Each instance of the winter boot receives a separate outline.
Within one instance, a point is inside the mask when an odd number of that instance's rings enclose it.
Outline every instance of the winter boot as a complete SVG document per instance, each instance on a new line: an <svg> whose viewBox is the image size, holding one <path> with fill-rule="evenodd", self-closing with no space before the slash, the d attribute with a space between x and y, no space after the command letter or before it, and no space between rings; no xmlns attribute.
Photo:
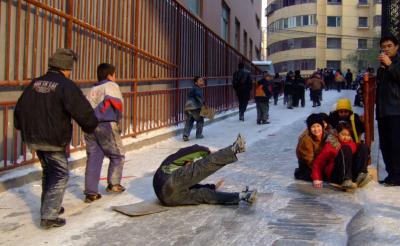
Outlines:
<svg viewBox="0 0 400 246"><path fill-rule="evenodd" d="M62 218L57 218L53 220L43 219L41 220L40 225L43 229L49 229L53 227L61 227L65 225L66 224L66 220Z"/></svg>
<svg viewBox="0 0 400 246"><path fill-rule="evenodd" d="M372 179L371 175L367 174L369 173L362 173L364 172L361 173L357 176L356 183L359 188L363 187L371 181Z"/></svg>
<svg viewBox="0 0 400 246"><path fill-rule="evenodd" d="M183 137L183 141L189 141L189 137L184 135Z"/></svg>
<svg viewBox="0 0 400 246"><path fill-rule="evenodd" d="M350 180L351 179L347 179L343 181L341 185L343 187L341 188L348 189L353 189L357 188L357 185Z"/></svg>
<svg viewBox="0 0 400 246"><path fill-rule="evenodd" d="M256 189L252 190L249 190L249 188L247 185L244 190L239 194L240 200L244 201L251 204L256 200L257 192L257 190Z"/></svg>
<svg viewBox="0 0 400 246"><path fill-rule="evenodd" d="M245 139L239 134L241 133L239 133L237 138L235 142L233 143L231 148L232 150L235 154L245 152L246 149L245 144L246 144Z"/></svg>

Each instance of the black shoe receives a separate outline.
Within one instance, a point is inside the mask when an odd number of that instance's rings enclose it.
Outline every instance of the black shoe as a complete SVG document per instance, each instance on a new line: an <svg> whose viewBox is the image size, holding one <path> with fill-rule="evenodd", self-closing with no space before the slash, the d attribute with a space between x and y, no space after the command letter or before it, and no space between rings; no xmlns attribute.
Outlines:
<svg viewBox="0 0 400 246"><path fill-rule="evenodd" d="M61 227L65 225L66 224L66 220L62 218L57 218L53 220L43 219L41 219L40 226L44 229L49 229L53 227Z"/></svg>
<svg viewBox="0 0 400 246"><path fill-rule="evenodd" d="M61 207L58 214L61 215L65 212L64 206L63 208L61 205Z"/></svg>
<svg viewBox="0 0 400 246"><path fill-rule="evenodd" d="M116 185L109 184L106 189L107 192L120 193L124 192L126 190L124 186L123 188L123 186L119 184L114 184Z"/></svg>
<svg viewBox="0 0 400 246"><path fill-rule="evenodd" d="M257 124L260 125L261 124L261 120L257 120Z"/></svg>
<svg viewBox="0 0 400 246"><path fill-rule="evenodd" d="M86 194L85 199L84 203L85 202L86 203L90 203L97 200L101 199L102 195L101 197L101 194Z"/></svg>
<svg viewBox="0 0 400 246"><path fill-rule="evenodd" d="M267 120L265 120L260 123L262 124L269 124L271 123Z"/></svg>
<svg viewBox="0 0 400 246"><path fill-rule="evenodd" d="M240 117L239 118L240 121L244 121L244 117L242 116Z"/></svg>
<svg viewBox="0 0 400 246"><path fill-rule="evenodd" d="M183 136L183 141L189 141L189 137L187 136Z"/></svg>
<svg viewBox="0 0 400 246"><path fill-rule="evenodd" d="M198 136L196 136L196 139L203 139L205 137L202 135Z"/></svg>

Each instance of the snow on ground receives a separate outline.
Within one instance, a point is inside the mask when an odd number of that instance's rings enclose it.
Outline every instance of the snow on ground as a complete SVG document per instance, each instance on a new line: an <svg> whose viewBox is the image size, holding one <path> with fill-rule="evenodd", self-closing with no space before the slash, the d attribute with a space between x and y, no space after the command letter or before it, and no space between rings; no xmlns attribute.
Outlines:
<svg viewBox="0 0 400 246"><path fill-rule="evenodd" d="M84 167L72 170L63 205L66 209L67 226L46 231L39 229L39 217L41 186L39 181L0 193L0 245L186 245L347 245L400 245L400 207L396 204L400 195L400 189L396 187L388 188L372 183L365 188L352 193L345 193L327 188L320 190L313 189L310 183L295 181L293 177L293 170L296 166L295 148L298 136L305 127L304 119L312 112L329 111L338 97L354 97L354 91L330 91L325 93L322 108L312 108L308 100L305 108L286 109L280 100L278 106L270 105L270 125L256 125L256 110L251 110L245 113L245 122L238 121L237 115L205 127L204 132L205 138L200 140L194 139L194 130L190 142L183 142L179 136L127 153L124 174L123 185L127 187L127 191L119 195L111 195L104 193L106 182L100 181L100 191L103 195L102 199L91 204L83 204ZM178 207L163 213L137 218L130 218L111 211L110 206L134 203L144 200L156 200L152 187L152 176L162 160L168 155L185 146L193 144L205 145L214 150L230 145L240 131L246 138L248 147L246 152L238 156L239 161L222 169L207 179L210 183L222 178L226 179L224 189L228 191L237 191L247 184L258 189L260 193L258 200L253 206L213 206L209 205ZM377 150L375 144L372 152L373 160L377 160ZM380 160L381 179L384 177L382 160ZM101 177L106 177L106 160ZM355 111L362 112L359 108Z"/></svg>

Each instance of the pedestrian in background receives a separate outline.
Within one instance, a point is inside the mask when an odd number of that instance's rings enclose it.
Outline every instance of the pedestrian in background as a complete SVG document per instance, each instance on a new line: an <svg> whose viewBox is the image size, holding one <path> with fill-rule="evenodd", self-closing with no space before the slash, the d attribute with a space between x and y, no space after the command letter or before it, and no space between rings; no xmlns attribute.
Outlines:
<svg viewBox="0 0 400 246"><path fill-rule="evenodd" d="M313 102L313 103L312 107L316 107L321 105L320 100L320 95L322 92L322 90L325 86L325 84L323 80L321 80L320 76L318 73L314 73L311 78L307 81L307 85L310 89L311 98Z"/></svg>
<svg viewBox="0 0 400 246"><path fill-rule="evenodd" d="M252 87L252 80L250 72L244 67L244 63L239 63L238 65L238 69L233 75L233 77L232 84L237 96L239 103L239 119L240 121L244 121L244 114L247 108L248 102L250 98L250 95Z"/></svg>
<svg viewBox="0 0 400 246"><path fill-rule="evenodd" d="M347 89L351 89L351 86L353 82L353 74L350 69L347 69L346 75L345 76L346 84L345 88Z"/></svg>
<svg viewBox="0 0 400 246"><path fill-rule="evenodd" d="M301 74L300 70L296 70L295 73L294 77L293 90L294 88L293 105L294 107L298 107L299 105L299 103L301 103L301 107L305 107L305 94L306 84L304 79L301 75Z"/></svg>
<svg viewBox="0 0 400 246"><path fill-rule="evenodd" d="M200 114L202 106L204 106L203 89L202 89L205 85L203 78L196 76L193 80L193 86L188 94L188 98L186 102L184 110L186 119L185 124L183 135L183 141L189 141L189 137L195 121L196 123L196 139L200 139L204 137L202 133L204 124L204 117Z"/></svg>
<svg viewBox="0 0 400 246"><path fill-rule="evenodd" d="M104 156L108 157L111 160L108 167L107 184L106 192L120 193L126 190L121 184L122 174L125 158L121 137L120 135L121 131L119 123L121 119L123 100L121 92L116 80L116 74L114 65L103 63L97 67L97 74L98 82L91 89L87 96L90 103L94 110L99 123L94 132L85 134L87 161L85 175L85 202L89 203L101 198L101 194L98 193L98 187Z"/></svg>
<svg viewBox="0 0 400 246"><path fill-rule="evenodd" d="M283 100L287 103L286 104L288 109L293 109L293 103L294 85L294 75L293 71L289 71L287 74L286 79L284 85L284 98L287 98Z"/></svg>
<svg viewBox="0 0 400 246"><path fill-rule="evenodd" d="M273 79L272 80L272 91L274 103L274 105L278 105L277 104L279 96L282 92L283 88L283 81L279 73L276 73Z"/></svg>
<svg viewBox="0 0 400 246"><path fill-rule="evenodd" d="M381 67L377 70L376 110L376 117L378 122L379 142L382 155L388 175L383 181L384 184L388 186L400 186L400 147L399 143L400 135L400 58L398 53L399 51L399 41L393 36L381 37L380 43L380 47L383 52L379 55L378 59L381 63Z"/></svg>
<svg viewBox="0 0 400 246"><path fill-rule="evenodd" d="M69 175L68 172L68 163L66 149L70 143L72 135L72 124L71 119L75 120L85 133L89 133L93 132L98 123L97 119L91 106L79 88L70 78L74 62L77 60L77 56L71 49L57 49L55 53L49 58L48 64L49 68L46 74L40 77L33 79L24 91L17 103L14 113L14 124L15 128L21 131L21 135L23 140L33 152L35 150L43 169L42 180L41 211L41 219L40 226L45 229L62 226L66 224L66 220L58 216L64 212L64 208L61 206Z"/></svg>
<svg viewBox="0 0 400 246"><path fill-rule="evenodd" d="M257 80L256 86L255 99L257 111L257 124L269 124L269 100L272 94L271 91L271 81L272 77L268 72L264 72L263 78L258 81Z"/></svg>

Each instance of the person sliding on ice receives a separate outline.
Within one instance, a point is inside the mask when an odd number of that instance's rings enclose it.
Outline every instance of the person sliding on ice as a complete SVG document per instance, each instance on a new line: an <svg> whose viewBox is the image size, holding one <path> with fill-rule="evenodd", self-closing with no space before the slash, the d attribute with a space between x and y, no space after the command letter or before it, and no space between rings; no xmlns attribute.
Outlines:
<svg viewBox="0 0 400 246"><path fill-rule="evenodd" d="M323 115L314 113L308 116L306 120L307 128L299 137L298 144L296 148L296 154L298 159L298 163L299 167L295 169L294 175L296 179L308 181L312 181L311 177L311 173L313 162L315 158L321 150L323 146L325 141L326 135L324 131L325 126Z"/></svg>
<svg viewBox="0 0 400 246"><path fill-rule="evenodd" d="M324 177L331 183L339 184L343 188L348 189L352 189L365 186L371 179L371 177L368 173L367 169L368 161L368 147L364 144L357 145L353 140L351 136L352 128L347 122L340 122L337 129L338 133L337 135L331 134L329 135L323 148L316 158L313 163L312 174L313 186L316 188L322 188Z"/></svg>
<svg viewBox="0 0 400 246"><path fill-rule="evenodd" d="M120 134L120 126L118 123L121 119L123 99L118 84L115 83L116 75L114 65L103 63L98 66L97 71L98 82L90 91L87 96L88 99L94 109L99 124L93 133L85 134L86 149L87 155L87 162L85 176L85 202L89 203L102 198L98 191L98 185L104 156L108 157L110 161L107 178L108 185L106 189L107 192L121 193L126 190L121 184L122 173L125 157Z"/></svg>
<svg viewBox="0 0 400 246"><path fill-rule="evenodd" d="M200 115L201 109L204 104L204 101L202 88L205 86L203 78L196 76L193 80L194 84L192 88L189 92L187 101L185 105L185 116L186 120L183 135L183 141L189 141L190 133L193 127L194 122L196 121L196 139L203 139L203 134L202 134L204 122L204 117Z"/></svg>
<svg viewBox="0 0 400 246"><path fill-rule="evenodd" d="M201 181L225 166L238 160L235 154L245 152L245 140L239 135L236 140L232 145L213 153L206 147L198 145L193 145L179 150L165 159L155 173L153 180L153 187L158 198L163 205L170 206L186 205L207 204L238 204L241 200L249 203L253 203L256 197L257 191L246 188L243 192L224 192L218 191L218 185L210 184L199 184Z"/></svg>
<svg viewBox="0 0 400 246"><path fill-rule="evenodd" d="M336 130L340 121L344 121L350 124L352 128L352 136L353 140L357 143L360 143L361 137L361 135L366 132L365 131L364 125L361 120L361 118L358 114L354 113L353 112L350 100L347 98L339 98L336 103L336 107L335 111L331 112L329 116L329 124Z"/></svg>

